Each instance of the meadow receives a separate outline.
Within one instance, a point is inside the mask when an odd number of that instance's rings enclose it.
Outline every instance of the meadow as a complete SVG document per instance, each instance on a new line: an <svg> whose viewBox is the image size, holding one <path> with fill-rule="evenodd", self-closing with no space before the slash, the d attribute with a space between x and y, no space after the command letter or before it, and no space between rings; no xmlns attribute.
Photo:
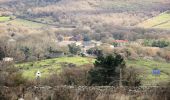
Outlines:
<svg viewBox="0 0 170 100"><path fill-rule="evenodd" d="M170 68L170 63L164 62L155 61L151 60L145 60L139 59L137 60L129 60L126 62L128 66L130 66L138 68L140 70L141 70L140 76L142 80L142 84L145 85L155 85L157 83L169 82ZM155 75L152 74L152 70L154 69L159 69L160 71L160 75L155 76Z"/></svg>
<svg viewBox="0 0 170 100"><path fill-rule="evenodd" d="M47 77L52 74L55 73L59 73L63 70L61 69L68 66L71 64L76 66L73 67L78 67L82 65L91 64L93 64L95 60L96 59L84 57L80 57L76 56L77 57L65 57L50 59L39 61L23 63L16 64L15 66L19 68L23 73L22 76L28 79L34 79L35 77L35 73L39 70L41 71L42 75L43 78ZM137 69L141 70L140 77L142 80L142 84L145 85L154 85L156 83L164 82L168 82L169 80L168 78L170 74L170 63L163 62L159 62L150 60L145 60L139 59L137 60L127 60L126 62L128 67L132 66L133 67L137 68ZM161 72L162 73L158 76L156 76L152 75L152 69L156 69L155 68L159 69ZM156 81L155 80L156 78Z"/></svg>
<svg viewBox="0 0 170 100"><path fill-rule="evenodd" d="M12 25L16 27L16 26L19 27L35 28L41 28L47 26L46 24L39 23L35 22L25 19L20 18L16 18L12 20L10 18L12 17L8 16L0 16L0 22L2 22L2 24L7 24L5 25L9 24Z"/></svg>
<svg viewBox="0 0 170 100"><path fill-rule="evenodd" d="M35 28L40 28L46 26L45 24L38 23L27 20L18 18L16 19L9 22L9 23L13 25L22 27Z"/></svg>
<svg viewBox="0 0 170 100"><path fill-rule="evenodd" d="M42 77L46 77L50 75L50 74L57 73L61 72L62 71L62 67L66 66L67 67L70 63L73 66L79 66L87 64L92 64L94 61L94 59L81 57L60 57L62 58L57 58L44 60L40 61L30 62L18 64L16 64L16 68L17 67L21 69L23 73L23 77L30 79L33 79L35 76L35 74L38 70L41 71L42 75Z"/></svg>
<svg viewBox="0 0 170 100"><path fill-rule="evenodd" d="M0 16L0 22L3 22L11 20L10 19L10 17L8 16Z"/></svg>
<svg viewBox="0 0 170 100"><path fill-rule="evenodd" d="M147 20L143 22L138 25L139 26L146 28L155 28L166 29L170 29L170 15L169 11L167 11L159 15Z"/></svg>

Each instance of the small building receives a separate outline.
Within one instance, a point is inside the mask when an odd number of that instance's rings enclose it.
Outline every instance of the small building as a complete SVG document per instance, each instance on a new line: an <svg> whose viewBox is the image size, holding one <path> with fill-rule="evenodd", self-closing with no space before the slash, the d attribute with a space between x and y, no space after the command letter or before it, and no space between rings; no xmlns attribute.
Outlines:
<svg viewBox="0 0 170 100"><path fill-rule="evenodd" d="M114 40L113 43L115 47L121 47L126 45L130 42L127 40Z"/></svg>
<svg viewBox="0 0 170 100"><path fill-rule="evenodd" d="M12 62L14 59L11 57L6 57L2 59L4 60L2 61L7 62Z"/></svg>

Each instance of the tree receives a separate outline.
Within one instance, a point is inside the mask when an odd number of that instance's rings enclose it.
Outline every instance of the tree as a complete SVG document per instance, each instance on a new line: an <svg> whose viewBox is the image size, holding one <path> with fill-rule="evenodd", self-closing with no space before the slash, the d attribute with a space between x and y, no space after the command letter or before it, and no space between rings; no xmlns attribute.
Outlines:
<svg viewBox="0 0 170 100"><path fill-rule="evenodd" d="M1 60L5 57L5 53L0 46L0 60Z"/></svg>
<svg viewBox="0 0 170 100"><path fill-rule="evenodd" d="M68 45L70 53L75 54L75 55L79 53L81 50L81 49L78 45L77 47L75 43Z"/></svg>
<svg viewBox="0 0 170 100"><path fill-rule="evenodd" d="M29 48L25 46L26 47L21 48L21 52L22 50L25 56L25 60L28 60L29 56L31 55L30 48Z"/></svg>
<svg viewBox="0 0 170 100"><path fill-rule="evenodd" d="M84 35L84 36L83 40L86 41L90 41L91 39L89 35Z"/></svg>
<svg viewBox="0 0 170 100"><path fill-rule="evenodd" d="M92 85L111 85L117 81L118 80L119 80L120 73L120 69L124 69L125 67L125 62L123 57L119 54L112 54L114 55L109 55L103 56L105 55L98 56L94 64L94 68L89 71L89 77L88 75L89 84Z"/></svg>

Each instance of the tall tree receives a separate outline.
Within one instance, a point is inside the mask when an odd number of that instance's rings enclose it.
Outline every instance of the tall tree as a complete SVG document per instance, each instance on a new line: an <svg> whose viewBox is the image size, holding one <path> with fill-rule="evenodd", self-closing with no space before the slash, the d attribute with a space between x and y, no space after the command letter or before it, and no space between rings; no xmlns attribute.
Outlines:
<svg viewBox="0 0 170 100"><path fill-rule="evenodd" d="M112 84L117 83L120 77L120 69L124 69L125 67L125 62L123 57L119 54L114 54L112 55L103 56L103 55L97 57L97 58L94 64L94 68L89 71L89 77L88 77L90 85L114 85Z"/></svg>

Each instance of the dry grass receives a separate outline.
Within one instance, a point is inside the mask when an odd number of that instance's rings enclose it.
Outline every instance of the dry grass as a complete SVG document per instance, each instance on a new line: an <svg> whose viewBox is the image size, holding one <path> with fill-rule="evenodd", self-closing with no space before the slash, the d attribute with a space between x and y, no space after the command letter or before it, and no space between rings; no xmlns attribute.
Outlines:
<svg viewBox="0 0 170 100"><path fill-rule="evenodd" d="M41 88L36 87L22 88L23 87L17 88L9 88L1 87L0 96L0 98L3 98L3 100L15 100L19 98L17 97L22 97L24 94L24 100L33 100L36 96L38 99L47 100L169 100L168 92L169 93L170 91L167 89L169 88L144 88L138 89L128 88L124 88L106 87L87 87L79 86L81 87L65 86L58 86L53 88L48 86L46 87L39 87ZM156 93L155 91L156 89Z"/></svg>

